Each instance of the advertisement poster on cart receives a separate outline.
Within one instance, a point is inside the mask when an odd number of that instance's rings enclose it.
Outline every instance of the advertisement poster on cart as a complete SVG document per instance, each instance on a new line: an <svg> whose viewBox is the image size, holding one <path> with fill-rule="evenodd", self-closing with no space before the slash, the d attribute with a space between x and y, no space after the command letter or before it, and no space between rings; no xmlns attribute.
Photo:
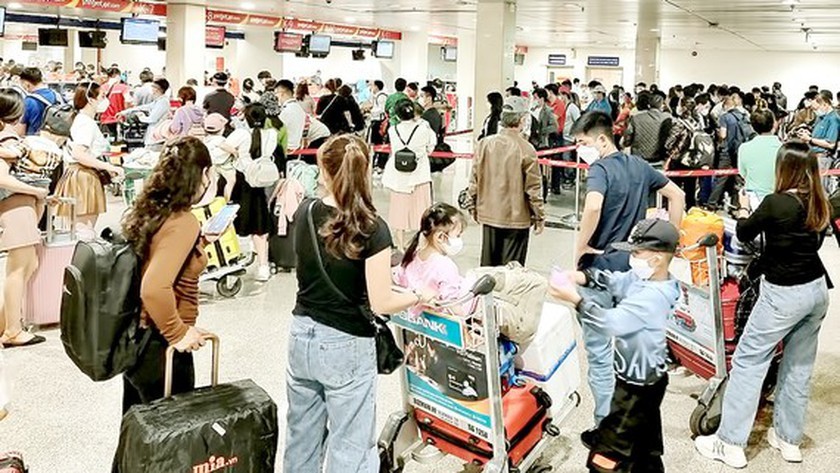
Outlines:
<svg viewBox="0 0 840 473"><path fill-rule="evenodd" d="M482 353L465 350L460 350L423 335L404 330L404 339L407 382L410 400L413 405L454 426L485 440L489 440L491 427L490 406L486 373L486 361Z"/></svg>
<svg viewBox="0 0 840 473"><path fill-rule="evenodd" d="M680 282L681 293L674 312L669 316L667 326L667 336L673 341L695 353L710 363L714 363L715 357L715 323L711 300L707 291L684 283Z"/></svg>

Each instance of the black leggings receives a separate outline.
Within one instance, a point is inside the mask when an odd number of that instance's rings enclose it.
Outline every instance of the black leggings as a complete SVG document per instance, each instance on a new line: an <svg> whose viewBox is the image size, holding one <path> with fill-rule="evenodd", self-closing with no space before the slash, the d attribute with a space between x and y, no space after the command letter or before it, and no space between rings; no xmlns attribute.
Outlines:
<svg viewBox="0 0 840 473"><path fill-rule="evenodd" d="M153 332L147 345L140 356L137 365L131 370L123 375L124 386L123 403L123 415L134 405L146 404L163 397L164 391L165 355L168 344L164 337L156 329L150 328ZM185 353L175 352L173 359L173 373L172 394L176 394L191 391L195 388L194 362L192 353Z"/></svg>

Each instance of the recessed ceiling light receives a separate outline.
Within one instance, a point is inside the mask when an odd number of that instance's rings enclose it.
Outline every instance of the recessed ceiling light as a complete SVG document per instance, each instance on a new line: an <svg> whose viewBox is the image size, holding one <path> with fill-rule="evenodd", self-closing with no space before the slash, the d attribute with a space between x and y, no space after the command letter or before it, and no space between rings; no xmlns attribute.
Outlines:
<svg viewBox="0 0 840 473"><path fill-rule="evenodd" d="M659 28L652 28L648 31L653 32L658 32L660 31Z"/></svg>
<svg viewBox="0 0 840 473"><path fill-rule="evenodd" d="M421 28L418 26L414 25L409 28L411 32L412 31L420 31Z"/></svg>
<svg viewBox="0 0 840 473"><path fill-rule="evenodd" d="M581 10L582 12L583 8L579 5L574 3L565 3L563 6L564 8L571 9Z"/></svg>
<svg viewBox="0 0 840 473"><path fill-rule="evenodd" d="M23 8L22 4L17 2L13 2L8 5L10 9L19 9Z"/></svg>
<svg viewBox="0 0 840 473"><path fill-rule="evenodd" d="M347 17L346 19L345 17L345 22L352 24L356 23L357 19L354 17Z"/></svg>
<svg viewBox="0 0 840 473"><path fill-rule="evenodd" d="M254 3L250 2L243 2L241 5L242 8L248 10L252 10L256 8L256 6Z"/></svg>

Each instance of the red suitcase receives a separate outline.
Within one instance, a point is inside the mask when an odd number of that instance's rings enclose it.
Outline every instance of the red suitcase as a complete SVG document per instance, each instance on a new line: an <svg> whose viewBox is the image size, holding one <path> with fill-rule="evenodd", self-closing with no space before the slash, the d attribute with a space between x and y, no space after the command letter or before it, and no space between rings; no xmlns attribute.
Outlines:
<svg viewBox="0 0 840 473"><path fill-rule="evenodd" d="M28 283L24 306L24 320L27 325L41 326L58 324L60 320L60 311L62 296L64 270L71 263L76 242L74 201L70 199L61 201L71 206L73 216L70 220L70 232L57 235L54 229L55 223L53 217L54 206L48 206L48 215L47 234L44 242L37 247L39 265L37 270Z"/></svg>
<svg viewBox="0 0 840 473"><path fill-rule="evenodd" d="M542 389L529 383L524 386L515 386L503 395L503 414L510 467L515 469L540 441L550 422L548 411L551 405L551 399ZM493 457L493 448L491 444L461 429L457 428L422 410L415 408L414 413L424 442L433 445L441 451L455 456L467 462L483 465Z"/></svg>

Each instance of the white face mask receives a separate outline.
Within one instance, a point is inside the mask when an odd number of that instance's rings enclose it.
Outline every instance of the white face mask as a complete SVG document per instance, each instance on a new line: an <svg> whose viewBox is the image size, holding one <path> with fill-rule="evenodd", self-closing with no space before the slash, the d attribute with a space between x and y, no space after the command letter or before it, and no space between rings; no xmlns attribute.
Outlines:
<svg viewBox="0 0 840 473"><path fill-rule="evenodd" d="M591 146L581 145L577 148L577 152L580 159L590 165L600 158L600 154L595 147Z"/></svg>
<svg viewBox="0 0 840 473"><path fill-rule="evenodd" d="M108 109L110 105L110 101L106 98L101 98L97 103L96 109L96 113L104 113Z"/></svg>
<svg viewBox="0 0 840 473"><path fill-rule="evenodd" d="M458 237L449 237L447 242L442 243L442 247L444 251L447 256L455 256L461 253L464 247L464 242L462 238Z"/></svg>
<svg viewBox="0 0 840 473"><path fill-rule="evenodd" d="M641 279L646 280L652 277L655 271L653 267L651 267L648 260L643 259L635 257L631 255L629 260L629 264L631 268L631 271Z"/></svg>

